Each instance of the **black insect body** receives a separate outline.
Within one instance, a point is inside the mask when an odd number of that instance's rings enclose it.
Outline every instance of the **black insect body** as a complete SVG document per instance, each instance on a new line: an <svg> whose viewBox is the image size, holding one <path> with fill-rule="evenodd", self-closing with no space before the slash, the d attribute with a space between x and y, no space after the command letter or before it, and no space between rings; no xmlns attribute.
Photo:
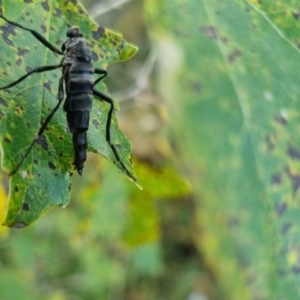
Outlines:
<svg viewBox="0 0 300 300"><path fill-rule="evenodd" d="M129 172L119 156L115 145L111 142L110 131L111 121L114 108L114 104L112 99L106 95L95 89L95 85L107 75L106 71L102 69L94 68L91 56L91 51L86 40L78 27L70 27L66 34L68 38L63 44L61 50L58 49L49 42L39 33L7 19L0 14L0 18L11 24L29 32L35 36L42 44L52 51L63 56L60 64L35 68L17 80L1 88L0 90L7 89L16 85L34 73L39 73L62 68L62 75L59 81L58 94L58 103L47 117L38 132L37 136L27 150L21 161L11 173L11 175L17 172L34 145L42 135L50 121L65 98L64 106L70 131L73 135L74 159L74 165L79 174L82 175L88 145L87 140L87 131L89 127L89 118L93 96L110 104L110 109L107 117L106 128L106 139L110 146L118 163L120 164L129 177L136 181L135 177ZM97 80L94 80L94 73L101 75ZM64 85L66 92L66 99L64 96Z"/></svg>

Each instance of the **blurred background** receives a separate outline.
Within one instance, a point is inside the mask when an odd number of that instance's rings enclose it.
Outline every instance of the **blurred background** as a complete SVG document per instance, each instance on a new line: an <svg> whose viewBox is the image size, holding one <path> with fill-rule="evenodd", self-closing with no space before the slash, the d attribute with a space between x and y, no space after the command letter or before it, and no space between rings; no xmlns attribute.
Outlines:
<svg viewBox="0 0 300 300"><path fill-rule="evenodd" d="M150 38L144 4L142 0L120 1L97 1L81 1L89 13L99 25L121 33L126 41L138 46L139 50L136 56L129 61L112 65L108 69L109 75L105 81L110 92L120 105L120 109L117 113L120 128L133 144L133 160L134 168L144 188L142 191L122 177L111 165L98 156L90 153L85 168L85 175L81 178L74 174L71 201L66 209L55 208L29 227L19 230L0 227L0 300L21 299L47 299L51 300L104 299L108 300L117 299L139 300L148 299L176 299L197 300L214 299L213 273L204 264L201 253L197 250L193 236L195 235L195 208L191 186L188 180L175 164L179 149L184 150L174 129L170 127L170 116L163 97L159 91L156 75L159 71L157 55ZM0 192L0 198L5 199L7 191L7 182Z"/></svg>

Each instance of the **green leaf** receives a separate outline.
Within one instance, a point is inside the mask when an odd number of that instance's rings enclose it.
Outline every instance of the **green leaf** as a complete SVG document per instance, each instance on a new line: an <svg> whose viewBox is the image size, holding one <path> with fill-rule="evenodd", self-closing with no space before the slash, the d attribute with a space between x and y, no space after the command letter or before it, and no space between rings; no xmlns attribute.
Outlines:
<svg viewBox="0 0 300 300"><path fill-rule="evenodd" d="M196 200L198 222L197 239L200 251L204 254L206 263L215 275L220 299L299 299L300 293L300 223L299 180L300 176L299 101L300 97L299 80L300 59L299 54L299 1L256 1L178 0L148 1L149 23L153 25L150 30L161 61L161 90L167 100L173 128L180 139L181 151L178 161L185 166L186 173L192 181Z"/></svg>
<svg viewBox="0 0 300 300"><path fill-rule="evenodd" d="M36 220L49 209L57 205L64 206L68 205L70 194L70 178L73 171L73 151L71 135L67 131L66 117L62 107L55 115L42 138L35 145L17 173L10 178L10 192L9 207L5 225L12 226L25 226ZM67 23L79 26L87 39L91 44L94 59L96 67L105 69L113 62L128 59L136 53L137 49L131 45L124 42L121 36L99 27L89 18L83 8L75 1L46 1L42 2L30 1L8 1L2 1L2 12L7 18L39 32L54 45L59 48L66 38ZM2 168L9 174L19 162L38 132L40 125L57 103L58 80L61 75L61 70L31 75L21 83L5 91L1 91L0 97L0 139L2 154ZM31 69L46 65L54 65L60 62L61 57L51 52L28 32L6 23L1 19L0 27L1 39L1 55L0 69L1 77L0 86L4 86L17 79ZM105 138L105 126L109 105L95 99L90 119L90 128L88 132L89 150L100 154L115 164L124 175L130 177L116 161L115 157ZM112 140L117 147L120 156L125 166L132 175L129 179L137 181L131 165L131 145L118 128L117 119L113 117L111 132ZM98 89L107 94L104 84L100 82Z"/></svg>

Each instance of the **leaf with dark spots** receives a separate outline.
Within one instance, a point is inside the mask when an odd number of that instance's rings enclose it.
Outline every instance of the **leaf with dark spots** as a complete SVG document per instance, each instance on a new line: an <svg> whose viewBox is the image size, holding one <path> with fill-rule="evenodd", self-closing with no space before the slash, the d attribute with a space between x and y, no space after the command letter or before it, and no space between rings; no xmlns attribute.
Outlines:
<svg viewBox="0 0 300 300"><path fill-rule="evenodd" d="M213 271L221 291L216 298L225 299L283 299L300 300L299 270L300 264L300 172L299 155L300 103L299 74L300 67L299 50L300 40L299 1L245 0L217 1L178 0L168 1L146 0L146 9L151 26L150 30L153 44L180 51L172 60L176 65L171 75L170 64L165 63L166 53L163 49L157 52L160 71L157 79L166 100L172 129L179 138L178 144L184 145L176 159L178 167L190 169L188 177L194 189L196 202L200 201L201 205L196 211L196 238L200 252L204 254L206 262ZM195 94L191 82L200 80L202 88L201 94ZM237 229L227 221L238 216L240 221ZM189 7L184 15L178 7L183 3ZM240 252L246 257L247 264L239 257Z"/></svg>
<svg viewBox="0 0 300 300"><path fill-rule="evenodd" d="M15 186L15 192L18 192L19 190L18 186Z"/></svg>
<svg viewBox="0 0 300 300"><path fill-rule="evenodd" d="M2 165L4 169L8 174L13 171L17 164L24 159L16 173L10 177L9 208L5 223L8 227L17 224L30 224L51 208L60 204L67 205L70 197L68 189L70 178L69 174L73 173L74 150L72 144L72 137L67 126L66 115L63 109L63 105L59 108L40 137L32 144L35 140L45 121L57 103L57 95L58 85L62 70L57 70L31 75L17 85L5 90L0 91L0 103L3 116L0 120L0 134L1 150L3 150ZM94 62L94 66L102 69L115 62L127 59L136 53L136 48L124 42L121 36L104 29L100 29L76 1L32 1L29 5L21 1L12 8L11 0L2 0L1 5L7 18L24 26L37 31L52 44L58 47L67 39L66 34L68 24L71 15L75 25L80 27L89 44L92 44L91 50L99 59ZM35 68L47 65L58 65L62 57L51 52L30 33L7 23L1 18L0 22L2 58L0 62L1 68L0 87L9 84ZM94 126L90 126L88 133L89 137L89 151L94 151L102 155L111 162L115 162L114 154L106 141L105 132L97 130ZM118 127L114 114L111 129L112 142L116 140L123 146L119 154L126 167L134 174L129 159L132 147ZM90 120L97 119L100 124L105 124L110 105L95 101L90 115ZM23 211L21 203L28 203L30 211ZM102 93L107 93L106 86L102 84L98 86ZM93 31L101 40L93 40ZM101 108L103 112L100 116L95 112ZM118 169L124 174L122 166L117 164ZM122 52L116 50L122 45ZM18 185L18 194L14 187Z"/></svg>

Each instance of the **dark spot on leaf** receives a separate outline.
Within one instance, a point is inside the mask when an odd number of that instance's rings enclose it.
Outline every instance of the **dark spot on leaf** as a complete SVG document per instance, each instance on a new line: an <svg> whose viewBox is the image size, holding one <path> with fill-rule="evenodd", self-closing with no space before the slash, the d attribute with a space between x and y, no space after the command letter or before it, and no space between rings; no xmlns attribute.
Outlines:
<svg viewBox="0 0 300 300"><path fill-rule="evenodd" d="M16 34L15 29L16 31L16 27L8 23L4 26L0 27L2 30L2 36L4 40L8 45L13 46L14 46L13 42L9 40L9 36L11 35L15 36Z"/></svg>
<svg viewBox="0 0 300 300"><path fill-rule="evenodd" d="M92 34L94 39L97 40L101 39L101 38L105 37L105 32L104 28L100 27L98 27L97 31L93 31Z"/></svg>
<svg viewBox="0 0 300 300"><path fill-rule="evenodd" d="M22 208L24 211L29 211L30 209L29 204L27 203L23 203Z"/></svg>
<svg viewBox="0 0 300 300"><path fill-rule="evenodd" d="M61 158L63 156L63 152L60 152L59 155Z"/></svg>
<svg viewBox="0 0 300 300"><path fill-rule="evenodd" d="M48 145L44 136L39 136L37 140L37 143L42 146L42 148L46 151L48 151Z"/></svg>
<svg viewBox="0 0 300 300"><path fill-rule="evenodd" d="M53 14L55 17L61 17L62 15L62 11L60 9L55 7L54 10L55 10Z"/></svg>
<svg viewBox="0 0 300 300"><path fill-rule="evenodd" d="M300 266L293 266L292 268L292 272L295 274L299 274L300 272Z"/></svg>
<svg viewBox="0 0 300 300"><path fill-rule="evenodd" d="M287 223L283 225L281 229L282 234L285 234L292 226L292 224L291 223Z"/></svg>
<svg viewBox="0 0 300 300"><path fill-rule="evenodd" d="M50 7L47 0L41 3L41 4L43 8L46 12L50 12Z"/></svg>
<svg viewBox="0 0 300 300"><path fill-rule="evenodd" d="M225 45L227 45L229 41L228 38L224 37L221 37L221 42Z"/></svg>
<svg viewBox="0 0 300 300"><path fill-rule="evenodd" d="M70 193L71 189L72 184L70 183L68 187L68 190Z"/></svg>
<svg viewBox="0 0 300 300"><path fill-rule="evenodd" d="M94 119L92 122L93 125L98 129L99 129L100 123L96 120Z"/></svg>
<svg viewBox="0 0 300 300"><path fill-rule="evenodd" d="M295 12L293 13L293 17L297 20L299 20L300 14L299 10L298 12Z"/></svg>
<svg viewBox="0 0 300 300"><path fill-rule="evenodd" d="M46 26L43 24L39 27L41 27L43 33L46 34L47 30Z"/></svg>
<svg viewBox="0 0 300 300"><path fill-rule="evenodd" d="M96 54L93 50L92 52L92 60L94 61L98 61L99 59L97 53Z"/></svg>
<svg viewBox="0 0 300 300"><path fill-rule="evenodd" d="M50 81L46 82L45 82L43 86L44 86L44 88L50 92L51 92L51 86L52 82Z"/></svg>
<svg viewBox="0 0 300 300"><path fill-rule="evenodd" d="M281 176L280 174L276 174L272 176L272 182L271 180L272 185L277 185L281 184Z"/></svg>
<svg viewBox="0 0 300 300"><path fill-rule="evenodd" d="M29 130L30 126L30 123L28 122L26 122L27 127Z"/></svg>
<svg viewBox="0 0 300 300"><path fill-rule="evenodd" d="M288 150L287 152L290 157L294 159L300 159L300 150L292 147L293 146L289 146Z"/></svg>
<svg viewBox="0 0 300 300"><path fill-rule="evenodd" d="M265 140L267 145L267 151L269 152L273 150L275 146L273 140L272 142L272 138L271 136L267 136Z"/></svg>
<svg viewBox="0 0 300 300"><path fill-rule="evenodd" d="M6 143L10 143L11 141L11 139L6 136L5 135L4 140Z"/></svg>
<svg viewBox="0 0 300 300"><path fill-rule="evenodd" d="M228 59L229 63L233 63L241 56L241 52L238 50L234 50L228 57Z"/></svg>
<svg viewBox="0 0 300 300"><path fill-rule="evenodd" d="M239 226L240 225L240 221L236 218L230 218L228 221L228 225L231 227Z"/></svg>
<svg viewBox="0 0 300 300"><path fill-rule="evenodd" d="M8 106L4 99L0 97L0 105L4 105L2 106L8 107Z"/></svg>
<svg viewBox="0 0 300 300"><path fill-rule="evenodd" d="M191 83L191 89L198 94L201 94L202 88L200 83L195 81Z"/></svg>
<svg viewBox="0 0 300 300"><path fill-rule="evenodd" d="M15 186L15 192L18 192L19 190L18 186Z"/></svg>
<svg viewBox="0 0 300 300"><path fill-rule="evenodd" d="M57 40L56 44L59 45L61 45L65 42L61 40Z"/></svg>
<svg viewBox="0 0 300 300"><path fill-rule="evenodd" d="M27 49L18 47L18 55L21 56L25 56L28 52L29 54L29 50Z"/></svg>
<svg viewBox="0 0 300 300"><path fill-rule="evenodd" d="M16 62L16 63L19 67L22 63L22 59L20 57Z"/></svg>
<svg viewBox="0 0 300 300"><path fill-rule="evenodd" d="M31 0L24 0L24 3L28 4L34 2Z"/></svg>
<svg viewBox="0 0 300 300"><path fill-rule="evenodd" d="M52 162L48 162L48 166L52 169L56 169L56 167Z"/></svg>
<svg viewBox="0 0 300 300"><path fill-rule="evenodd" d="M281 216L284 212L286 209L286 205L287 207L286 203L282 202L280 202L275 205L275 209L277 213L278 216Z"/></svg>
<svg viewBox="0 0 300 300"><path fill-rule="evenodd" d="M218 38L218 34L216 28L215 28L212 26L203 26L200 28L203 33L208 37L214 40L217 40Z"/></svg>
<svg viewBox="0 0 300 300"><path fill-rule="evenodd" d="M285 118L281 115L280 115L276 117L275 116L275 121L281 124L281 125L285 125L287 123L287 119Z"/></svg>
<svg viewBox="0 0 300 300"><path fill-rule="evenodd" d="M16 113L19 115L23 115L24 109L22 106L18 105L16 107Z"/></svg>
<svg viewBox="0 0 300 300"><path fill-rule="evenodd" d="M296 174L291 173L289 169L287 169L287 173L289 177L291 180L291 182L293 190L293 195L294 197L296 193L300 186L300 176Z"/></svg>
<svg viewBox="0 0 300 300"><path fill-rule="evenodd" d="M38 160L37 159L33 159L33 163L36 165L38 165Z"/></svg>

